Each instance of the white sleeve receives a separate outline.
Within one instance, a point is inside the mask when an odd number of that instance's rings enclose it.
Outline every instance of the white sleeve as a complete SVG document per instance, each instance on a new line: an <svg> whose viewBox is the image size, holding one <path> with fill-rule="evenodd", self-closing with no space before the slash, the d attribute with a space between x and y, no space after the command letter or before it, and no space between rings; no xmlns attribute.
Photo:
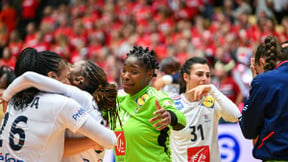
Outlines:
<svg viewBox="0 0 288 162"><path fill-rule="evenodd" d="M211 84L211 88L210 93L215 99L216 101L219 105L219 109L217 113L226 121L234 122L238 121L238 119L240 116L240 112L237 106L227 97L218 90L215 86Z"/></svg>
<svg viewBox="0 0 288 162"><path fill-rule="evenodd" d="M4 100L9 101L14 95L23 90L29 88L34 87L42 91L51 92L65 95L66 96L72 98L78 102L79 104L85 108L89 108L93 101L93 97L87 92L83 91L76 87L70 85L64 84L56 80L40 74L33 72L25 72L25 73L15 79L8 87L4 92L2 96Z"/></svg>
<svg viewBox="0 0 288 162"><path fill-rule="evenodd" d="M96 142L102 146L106 149L112 149L116 144L117 139L115 133L111 130L102 125L88 113L81 107L78 103L71 99L69 99L69 101L65 103L65 105L59 111L57 118L65 127L66 128L70 129L74 134L77 130L77 132L82 134L82 135L86 136Z"/></svg>
<svg viewBox="0 0 288 162"><path fill-rule="evenodd" d="M115 133L111 130L102 125L93 118L91 117L90 116L78 130L78 132L88 137L102 146L106 149L113 149L117 142L117 139Z"/></svg>

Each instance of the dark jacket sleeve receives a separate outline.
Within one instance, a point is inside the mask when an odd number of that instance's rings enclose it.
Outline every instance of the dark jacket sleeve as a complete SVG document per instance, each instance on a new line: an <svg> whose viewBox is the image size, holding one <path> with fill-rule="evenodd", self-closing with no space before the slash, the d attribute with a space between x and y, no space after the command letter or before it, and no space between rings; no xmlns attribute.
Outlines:
<svg viewBox="0 0 288 162"><path fill-rule="evenodd" d="M256 77L252 82L250 91L250 95L248 99L245 103L245 104L244 108L242 112L242 116L239 119L239 123L243 134L245 138L249 139L253 139L257 137L260 133L261 130L263 126L264 116L265 112L265 108L267 105L268 100L265 88L261 84L261 78Z"/></svg>

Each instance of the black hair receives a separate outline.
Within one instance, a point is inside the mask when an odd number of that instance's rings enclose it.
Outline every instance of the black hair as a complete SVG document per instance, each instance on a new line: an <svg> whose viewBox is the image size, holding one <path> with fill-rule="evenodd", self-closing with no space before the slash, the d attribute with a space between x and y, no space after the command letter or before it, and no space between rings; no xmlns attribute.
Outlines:
<svg viewBox="0 0 288 162"><path fill-rule="evenodd" d="M7 88L9 85L16 77L13 69L8 66L4 65L0 67L0 77L4 76L5 78L5 87L2 88Z"/></svg>
<svg viewBox="0 0 288 162"><path fill-rule="evenodd" d="M265 50L264 54L266 64L264 65L264 69L265 71L274 69L277 65L277 62L287 60L288 58L288 56L283 53L282 50L281 46L277 40L278 39L274 36L267 36L264 41L265 46Z"/></svg>
<svg viewBox="0 0 288 162"><path fill-rule="evenodd" d="M175 57L166 57L168 58L164 58L163 61L162 59L159 65L160 67L160 71L165 73L166 74L170 74L177 73L180 69L181 65L179 60Z"/></svg>
<svg viewBox="0 0 288 162"><path fill-rule="evenodd" d="M81 75L85 78L85 82L83 85L79 85L83 91L84 90L88 92L92 95L96 102L104 118L109 124L112 129L114 129L116 125L116 122L117 118L120 119L118 115L118 110L116 105L117 101L117 93L118 89L116 85L115 84L111 84L107 81L107 77L103 69L90 60L89 60L82 64L80 75Z"/></svg>
<svg viewBox="0 0 288 162"><path fill-rule="evenodd" d="M31 71L47 76L50 71L51 71L55 72L59 76L61 72L67 65L67 63L61 56L54 52L47 51L37 52L37 50L33 48L29 47L21 51L17 60L15 67L15 73L16 77L17 77L28 71ZM13 97L14 105L14 109L19 110L23 109L24 107L32 101L35 96L39 91L38 89L34 88L29 88L18 93Z"/></svg>
<svg viewBox="0 0 288 162"><path fill-rule="evenodd" d="M255 64L259 64L258 65L260 64L259 59L263 57L264 57L265 53L265 45L266 44L262 43L257 47L255 54Z"/></svg>
<svg viewBox="0 0 288 162"><path fill-rule="evenodd" d="M125 60L131 56L136 57L140 63L141 67L143 67L147 70L153 70L153 77L155 77L158 75L155 72L156 69L159 69L159 63L157 61L155 52L152 49L150 52L148 47L144 48L140 46L139 47L135 46L134 45L133 50L131 50L128 54L127 52L127 56Z"/></svg>
<svg viewBox="0 0 288 162"><path fill-rule="evenodd" d="M210 65L209 63L205 58L199 57L193 57L189 59L185 61L185 62L182 66L180 70L180 75L179 82L180 86L179 89L179 94L187 92L186 91L186 83L183 77L185 73L189 75L192 67L195 64L207 64L210 69Z"/></svg>

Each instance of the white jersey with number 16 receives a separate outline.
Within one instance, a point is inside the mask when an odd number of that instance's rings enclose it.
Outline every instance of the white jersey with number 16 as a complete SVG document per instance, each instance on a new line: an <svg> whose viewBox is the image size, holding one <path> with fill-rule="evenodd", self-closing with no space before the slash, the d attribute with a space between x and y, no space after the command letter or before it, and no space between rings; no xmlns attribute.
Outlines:
<svg viewBox="0 0 288 162"><path fill-rule="evenodd" d="M64 136L66 127L73 132L76 132L88 118L88 114L76 101L61 95L46 93L40 93L34 97L33 101L24 108L25 109L16 111L10 100L7 111L3 120L0 132L0 143L2 145L0 158L6 161L12 160L18 162L23 161L27 162L40 161L42 162L61 161L63 155L64 145Z"/></svg>

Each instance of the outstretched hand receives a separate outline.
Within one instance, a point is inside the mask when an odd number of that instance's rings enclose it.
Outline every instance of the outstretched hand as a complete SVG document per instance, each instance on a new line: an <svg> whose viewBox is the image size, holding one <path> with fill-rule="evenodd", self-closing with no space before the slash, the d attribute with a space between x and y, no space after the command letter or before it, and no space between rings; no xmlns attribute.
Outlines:
<svg viewBox="0 0 288 162"><path fill-rule="evenodd" d="M157 130L161 130L165 128L170 124L171 124L171 116L169 112L165 109L161 107L158 100L155 100L155 103L157 110L153 113L154 117L149 120L149 122L153 122L159 120L161 121L159 121L154 124L153 123L153 127L158 127Z"/></svg>
<svg viewBox="0 0 288 162"><path fill-rule="evenodd" d="M193 102L201 100L203 96L205 96L209 93L211 89L211 85L200 85L192 89L187 91L186 94L187 98L188 96L189 101L192 101Z"/></svg>

